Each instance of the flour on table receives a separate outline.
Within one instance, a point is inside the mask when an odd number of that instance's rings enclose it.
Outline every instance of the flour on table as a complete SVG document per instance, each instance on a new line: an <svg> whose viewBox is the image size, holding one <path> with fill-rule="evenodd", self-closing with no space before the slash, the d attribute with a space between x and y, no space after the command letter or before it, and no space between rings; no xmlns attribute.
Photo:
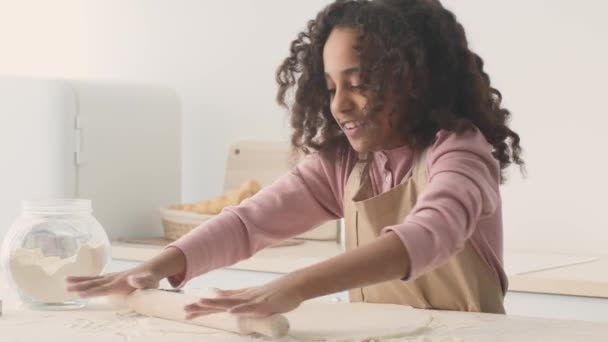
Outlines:
<svg viewBox="0 0 608 342"><path fill-rule="evenodd" d="M78 298L75 294L67 293L65 289L66 285L65 280L66 276L93 276L101 273L107 257L104 244L89 243L82 246L74 256L62 259L56 256L45 257L40 249L32 249L22 248L14 251L10 258L9 265L13 280L22 293L33 300L44 303L59 303Z"/></svg>

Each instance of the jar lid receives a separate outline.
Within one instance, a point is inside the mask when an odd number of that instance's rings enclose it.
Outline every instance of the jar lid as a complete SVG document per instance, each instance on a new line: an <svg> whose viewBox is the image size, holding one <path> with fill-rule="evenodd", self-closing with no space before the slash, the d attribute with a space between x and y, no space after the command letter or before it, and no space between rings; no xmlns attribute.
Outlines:
<svg viewBox="0 0 608 342"><path fill-rule="evenodd" d="M22 211L27 212L46 213L50 214L55 213L80 213L85 212L90 213L92 210L92 203L90 199L67 198L65 199L46 199L26 200L22 201Z"/></svg>

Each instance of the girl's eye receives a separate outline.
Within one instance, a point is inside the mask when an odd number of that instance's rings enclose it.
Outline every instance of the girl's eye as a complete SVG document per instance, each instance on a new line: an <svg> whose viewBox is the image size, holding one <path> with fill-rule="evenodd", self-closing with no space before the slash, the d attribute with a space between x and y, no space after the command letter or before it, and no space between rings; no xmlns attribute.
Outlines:
<svg viewBox="0 0 608 342"><path fill-rule="evenodd" d="M358 92L362 92L365 90L365 86L361 84L359 85L350 85L348 86L350 90L356 91ZM331 89L327 89L327 91L330 96L331 97L335 96L336 90L335 88Z"/></svg>

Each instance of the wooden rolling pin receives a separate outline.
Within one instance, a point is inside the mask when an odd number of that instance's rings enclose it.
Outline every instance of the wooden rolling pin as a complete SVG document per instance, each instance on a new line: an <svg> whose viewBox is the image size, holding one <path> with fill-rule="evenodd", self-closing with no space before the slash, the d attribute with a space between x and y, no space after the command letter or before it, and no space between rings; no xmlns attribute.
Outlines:
<svg viewBox="0 0 608 342"><path fill-rule="evenodd" d="M248 335L253 333L257 333L269 337L277 338L285 336L289 330L289 321L282 315L274 315L263 318L241 318L228 313L218 313L202 316L189 320L185 318L186 314L183 307L197 301L201 298L194 296L185 294L153 289L145 289L143 290L136 290L124 298L124 304L138 313L144 315L177 321L225 331Z"/></svg>

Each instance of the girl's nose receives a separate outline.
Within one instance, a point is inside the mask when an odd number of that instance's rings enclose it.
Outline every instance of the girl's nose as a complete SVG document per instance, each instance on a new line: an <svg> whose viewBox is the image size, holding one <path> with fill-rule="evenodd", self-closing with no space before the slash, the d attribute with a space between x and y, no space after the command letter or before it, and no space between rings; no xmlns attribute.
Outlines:
<svg viewBox="0 0 608 342"><path fill-rule="evenodd" d="M331 108L332 112L337 113L343 113L353 111L354 103L348 92L340 89L336 89L334 96L331 103Z"/></svg>

